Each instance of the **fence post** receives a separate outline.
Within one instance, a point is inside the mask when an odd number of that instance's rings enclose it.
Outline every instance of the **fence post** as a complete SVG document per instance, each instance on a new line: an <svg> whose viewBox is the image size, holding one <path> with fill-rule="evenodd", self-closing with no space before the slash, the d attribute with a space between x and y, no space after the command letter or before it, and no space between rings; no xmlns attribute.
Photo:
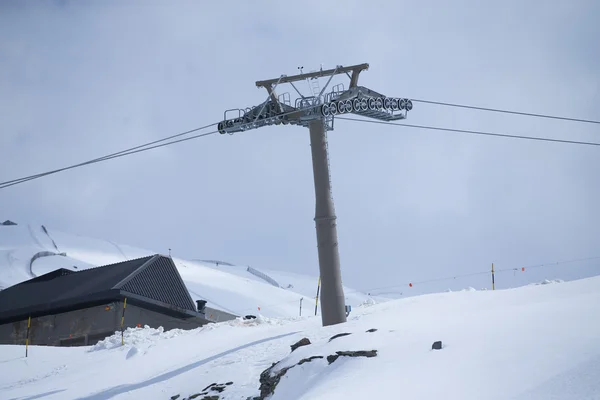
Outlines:
<svg viewBox="0 0 600 400"><path fill-rule="evenodd" d="M302 304L303 298L300 299L300 304L299 315L301 318L302 312Z"/></svg>
<svg viewBox="0 0 600 400"><path fill-rule="evenodd" d="M121 327L122 341L122 345L124 345L124 333L123 329L124 325L124 318L126 306L127 299L125 296L123 310L122 314Z"/></svg>
<svg viewBox="0 0 600 400"><path fill-rule="evenodd" d="M31 322L31 318L29 315L28 320L27 330L26 339L26 357L28 357L28 346L30 331Z"/></svg>
<svg viewBox="0 0 600 400"><path fill-rule="evenodd" d="M494 264L492 263L491 275L492 279L492 290L495 290L495 281L494 268Z"/></svg>

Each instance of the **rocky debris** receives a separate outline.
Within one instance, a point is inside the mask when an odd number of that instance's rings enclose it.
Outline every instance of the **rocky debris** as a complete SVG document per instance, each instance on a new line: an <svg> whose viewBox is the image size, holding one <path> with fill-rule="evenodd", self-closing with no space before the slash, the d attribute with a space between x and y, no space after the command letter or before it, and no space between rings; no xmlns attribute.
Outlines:
<svg viewBox="0 0 600 400"><path fill-rule="evenodd" d="M253 400L262 400L274 392L275 388L279 382L281 378L287 371L291 367L284 368L276 374L272 376L272 370L278 363L273 363L271 367L268 368L262 372L259 379L260 385L259 389L260 391L260 396L254 398Z"/></svg>
<svg viewBox="0 0 600 400"><path fill-rule="evenodd" d="M202 390L202 392L206 392L208 390L212 387L216 385L217 385L217 383L213 383L209 385Z"/></svg>
<svg viewBox="0 0 600 400"><path fill-rule="evenodd" d="M297 348L311 344L310 340L307 338L302 338L302 339L295 343L290 346L292 352L296 350Z"/></svg>
<svg viewBox="0 0 600 400"><path fill-rule="evenodd" d="M346 336L352 334L350 333L340 333L338 334L337 334L333 336L329 339L329 343L330 342L335 339L341 337Z"/></svg>
<svg viewBox="0 0 600 400"><path fill-rule="evenodd" d="M441 350L442 348L442 341L437 341L435 342L434 342L432 346L432 350Z"/></svg>
<svg viewBox="0 0 600 400"><path fill-rule="evenodd" d="M331 355L327 356L327 361L331 364L335 361L341 356L356 357L367 357L369 358L377 356L377 350L370 350L364 351L337 351L335 355Z"/></svg>
<svg viewBox="0 0 600 400"><path fill-rule="evenodd" d="M296 365L301 365L307 362L309 362L315 359L320 359L325 358L322 356L311 356L311 357L300 360Z"/></svg>
<svg viewBox="0 0 600 400"><path fill-rule="evenodd" d="M372 333L377 331L377 330L376 328L372 328L372 329L367 330L366 333Z"/></svg>
<svg viewBox="0 0 600 400"><path fill-rule="evenodd" d="M211 388L212 391L215 391L220 393L224 391L226 387L227 386L216 385Z"/></svg>
<svg viewBox="0 0 600 400"><path fill-rule="evenodd" d="M296 364L292 366L283 368L279 371L273 375L273 370L277 363L273 363L271 367L262 372L260 376L260 386L259 388L260 392L260 396L254 397L250 397L246 400L263 400L273 393L276 387L280 381L282 377L286 374L288 370L296 366L312 361L316 359L320 359L325 358L322 356L311 356L311 357L302 359Z"/></svg>
<svg viewBox="0 0 600 400"><path fill-rule="evenodd" d="M256 319L256 316L254 315L247 315L242 318L245 320Z"/></svg>
<svg viewBox="0 0 600 400"><path fill-rule="evenodd" d="M181 399L184 400L195 400L193 399L200 400L219 400L219 396L217 395L207 395L207 393L202 392L204 393L197 393L192 395L187 398ZM174 400L178 398L174 396L170 398ZM200 399L200 396L204 396L202 397Z"/></svg>
<svg viewBox="0 0 600 400"><path fill-rule="evenodd" d="M204 388L202 392L191 395L188 397L180 400L191 400L195 399L200 400L219 400L219 395L211 395L209 394L211 391L221 393L225 390L227 386L234 384L230 381L223 384L213 383ZM171 400L175 400L179 399L180 394L173 396L172 395Z"/></svg>

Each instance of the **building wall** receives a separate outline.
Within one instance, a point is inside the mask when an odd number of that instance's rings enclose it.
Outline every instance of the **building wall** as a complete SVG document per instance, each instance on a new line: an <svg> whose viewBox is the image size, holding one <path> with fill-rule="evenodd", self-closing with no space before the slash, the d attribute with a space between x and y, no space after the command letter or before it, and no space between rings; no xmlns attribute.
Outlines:
<svg viewBox="0 0 600 400"><path fill-rule="evenodd" d="M123 308L123 302L117 302L99 306L31 319L31 325L29 339L29 345L77 346L84 345L92 345L120 330L121 319ZM205 319L194 317L185 320L176 318L128 304L125 313L124 328L148 325L154 328L161 326L166 330L177 328L182 329L193 329L208 323ZM0 325L0 344L25 344L27 329L27 320Z"/></svg>
<svg viewBox="0 0 600 400"><path fill-rule="evenodd" d="M213 322L220 322L237 319L237 315L232 314L206 306L204 311L207 319Z"/></svg>

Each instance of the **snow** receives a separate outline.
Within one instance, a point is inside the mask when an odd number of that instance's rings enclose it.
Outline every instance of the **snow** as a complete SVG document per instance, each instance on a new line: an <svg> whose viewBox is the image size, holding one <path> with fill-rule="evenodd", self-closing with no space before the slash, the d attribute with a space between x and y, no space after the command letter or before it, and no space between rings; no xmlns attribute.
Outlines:
<svg viewBox="0 0 600 400"><path fill-rule="evenodd" d="M246 398L259 395L260 373L280 361L275 370L292 365L278 385L272 400L399 398L431 400L495 399L530 400L575 399L600 400L600 349L597 345L600 330L600 276L557 284L543 284L496 291L462 291L432 294L379 303L368 301L354 309L347 323L323 328L319 317L258 318L251 320L237 319L188 331L139 328L124 331L125 345L121 347L121 334L117 333L95 346L73 348L29 347L29 358L24 358L24 346L0 346L0 399L24 399L30 398L95 400L106 399L168 399L177 393L183 398L200 392L212 383L234 382L220 394L222 400ZM348 350L378 350L374 358L340 357L329 366L325 356ZM289 346L305 336L313 343L291 352ZM445 344L442 350L431 350L431 344L439 339ZM325 357L294 366L299 360L312 356ZM328 341L333 335L344 332L352 334Z"/></svg>
<svg viewBox="0 0 600 400"><path fill-rule="evenodd" d="M307 275L253 268L257 273L250 273L247 266L173 258L193 298L207 300L209 306L239 315L254 314L256 319L236 319L191 330L152 328L127 328L122 337L120 331L90 347L62 348L30 345L28 358L24 357L24 346L0 345L0 399L165 399L178 394L183 398L199 393L210 384L231 382L220 395L220 400L241 399L259 395L259 375L275 363L274 372L289 366L271 400L382 398L457 399L510 399L514 400L581 399L600 399L600 348L596 347L600 329L600 277L567 282L560 279L545 279L517 288L493 291L466 285L460 290L409 297L392 301L344 287L347 301L353 308L347 323L322 328L320 316L314 316L314 298L318 281L316 265ZM104 240L59 232L36 225L0 226L0 289L58 268L83 269L156 253ZM330 365L326 357L341 351L377 350L376 358L340 357ZM290 345L305 337L313 343L290 353ZM443 350L432 350L431 344L441 339ZM296 366L300 360L315 356L323 357ZM351 334L328 341L337 333ZM300 299L304 310L299 317Z"/></svg>
<svg viewBox="0 0 600 400"><path fill-rule="evenodd" d="M544 280L538 283L533 283L533 285L543 285L560 283L564 282L563 280L559 279L551 279L553 280L544 279Z"/></svg>

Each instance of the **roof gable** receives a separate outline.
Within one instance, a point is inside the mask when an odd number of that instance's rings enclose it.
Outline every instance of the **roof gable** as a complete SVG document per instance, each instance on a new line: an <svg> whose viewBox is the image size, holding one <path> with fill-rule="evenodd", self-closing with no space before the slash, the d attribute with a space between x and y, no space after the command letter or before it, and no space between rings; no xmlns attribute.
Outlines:
<svg viewBox="0 0 600 400"><path fill-rule="evenodd" d="M130 293L145 297L159 302L186 310L196 312L196 307L176 267L170 258L157 256L141 268L117 284L114 288Z"/></svg>

